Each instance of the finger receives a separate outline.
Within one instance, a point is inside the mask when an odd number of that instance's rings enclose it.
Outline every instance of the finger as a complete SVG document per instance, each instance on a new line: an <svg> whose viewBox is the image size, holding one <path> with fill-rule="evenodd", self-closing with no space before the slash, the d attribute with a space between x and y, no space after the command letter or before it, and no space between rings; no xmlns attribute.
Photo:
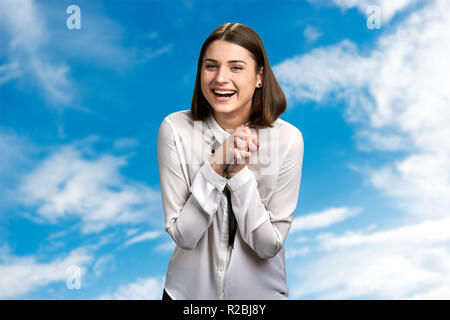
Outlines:
<svg viewBox="0 0 450 320"><path fill-rule="evenodd" d="M240 142L239 140L239 136L235 135L234 137L233 135L233 146L234 148L238 147L238 143Z"/></svg>
<svg viewBox="0 0 450 320"><path fill-rule="evenodd" d="M240 153L241 157L245 158L249 158L251 156L251 152L243 151L241 149Z"/></svg>
<svg viewBox="0 0 450 320"><path fill-rule="evenodd" d="M251 152L251 153L256 151L256 146L254 142L252 140L250 136L247 141L246 148L247 148L246 151Z"/></svg>
<svg viewBox="0 0 450 320"><path fill-rule="evenodd" d="M249 151L252 147L252 145L257 148L256 149L257 151L258 145L258 136L254 135L250 135L245 138L246 140L246 144Z"/></svg>
<svg viewBox="0 0 450 320"><path fill-rule="evenodd" d="M244 144L243 145L243 149L247 151L249 150L249 146L250 138L252 137L248 136L245 136L243 140Z"/></svg>
<svg viewBox="0 0 450 320"><path fill-rule="evenodd" d="M243 149L247 151L251 151L253 152L257 151L258 147L257 140L258 140L257 136L251 135L241 135L243 136L238 136L239 139L235 146L239 148L239 149Z"/></svg>
<svg viewBox="0 0 450 320"><path fill-rule="evenodd" d="M241 132L239 133L238 133L235 135L241 139L241 140L246 141L246 142L251 140L252 138L252 137L251 133Z"/></svg>
<svg viewBox="0 0 450 320"><path fill-rule="evenodd" d="M255 145L256 145L258 151L259 147L259 135L256 134L252 136L252 140Z"/></svg>
<svg viewBox="0 0 450 320"><path fill-rule="evenodd" d="M259 137L258 133L256 129L256 126L249 126L249 136L251 137L250 140L251 142L249 143L254 143L256 146L257 151L259 148Z"/></svg>
<svg viewBox="0 0 450 320"><path fill-rule="evenodd" d="M256 152L258 149L258 147L256 143L253 142L255 141L251 141L249 145L249 152Z"/></svg>
<svg viewBox="0 0 450 320"><path fill-rule="evenodd" d="M234 148L233 151L234 157L235 159L244 158L249 158L251 156L251 152L243 149Z"/></svg>
<svg viewBox="0 0 450 320"><path fill-rule="evenodd" d="M241 139L243 138L237 137L235 139L235 147L239 149L244 149L246 148L246 144L245 140Z"/></svg>
<svg viewBox="0 0 450 320"><path fill-rule="evenodd" d="M253 152L258 150L259 146L259 138L256 132L256 130L252 130L248 128L246 129L249 131L244 131L242 130L236 131L235 135L241 139L240 141L246 141L245 142L245 146L240 142L237 144L235 144L235 146L241 148L239 149L244 149L248 151L253 150ZM251 146L252 142L256 147L256 150L252 147Z"/></svg>
<svg viewBox="0 0 450 320"><path fill-rule="evenodd" d="M251 156L251 152L244 150L235 149L239 152L241 158L249 158Z"/></svg>
<svg viewBox="0 0 450 320"><path fill-rule="evenodd" d="M234 164L239 163L239 160L240 162L242 158L238 149L234 148L233 153L234 151L234 160L236 160L232 163Z"/></svg>
<svg viewBox="0 0 450 320"><path fill-rule="evenodd" d="M240 151L241 156L241 160L237 163L243 163L248 164L250 163L250 159L251 153L246 151Z"/></svg>
<svg viewBox="0 0 450 320"><path fill-rule="evenodd" d="M235 136L240 137L242 139L243 139L248 136L249 136L249 133L248 133L241 131L237 131L239 132L235 132Z"/></svg>
<svg viewBox="0 0 450 320"><path fill-rule="evenodd" d="M246 151L240 150L238 150L239 155L239 159L237 159L237 164L242 164L246 163L248 159L248 155Z"/></svg>
<svg viewBox="0 0 450 320"><path fill-rule="evenodd" d="M249 161L249 159L251 155L251 153L246 151L241 150L239 151L238 151L240 155L240 157L238 161L236 162L239 164L248 163Z"/></svg>

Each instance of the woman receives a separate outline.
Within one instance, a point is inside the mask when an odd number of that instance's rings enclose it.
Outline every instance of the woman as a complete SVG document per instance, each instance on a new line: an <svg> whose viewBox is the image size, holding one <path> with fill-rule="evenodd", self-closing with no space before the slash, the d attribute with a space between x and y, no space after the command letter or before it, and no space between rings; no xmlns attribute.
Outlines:
<svg viewBox="0 0 450 320"><path fill-rule="evenodd" d="M286 99L270 67L263 44L257 33L247 26L237 23L225 23L214 31L206 40L201 48L191 109L172 113L163 120L158 134L158 158L163 205L165 216L165 230L170 234L176 245L168 267L164 289L163 299L288 299L288 294L285 269L285 256L283 243L289 230L298 201L303 155L303 140L301 132L294 126L278 117L286 110Z"/></svg>

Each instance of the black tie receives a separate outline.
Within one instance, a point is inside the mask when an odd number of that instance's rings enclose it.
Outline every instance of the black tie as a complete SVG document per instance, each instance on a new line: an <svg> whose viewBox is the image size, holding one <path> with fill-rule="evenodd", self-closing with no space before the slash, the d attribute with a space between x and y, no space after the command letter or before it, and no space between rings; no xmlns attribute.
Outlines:
<svg viewBox="0 0 450 320"><path fill-rule="evenodd" d="M228 231L229 237L228 241L230 248L231 246L234 250L234 240L236 231L236 227L237 223L232 207L231 198L231 194L228 188L226 187L225 186L226 197L227 195L228 211ZM216 141L213 146L211 152L214 153L216 148L216 147L220 144Z"/></svg>
<svg viewBox="0 0 450 320"><path fill-rule="evenodd" d="M225 187L225 191L227 196L228 208L228 226L229 240L228 242L230 247L234 248L234 240L236 231L236 227L237 223L232 207L231 198L231 194L228 188Z"/></svg>

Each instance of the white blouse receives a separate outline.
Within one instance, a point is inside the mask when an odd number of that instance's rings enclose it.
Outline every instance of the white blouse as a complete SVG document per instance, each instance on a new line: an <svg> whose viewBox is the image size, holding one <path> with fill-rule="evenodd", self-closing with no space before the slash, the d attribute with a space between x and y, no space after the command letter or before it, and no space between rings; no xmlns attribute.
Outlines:
<svg viewBox="0 0 450 320"><path fill-rule="evenodd" d="M273 124L273 128L262 128L258 130L260 145L258 152L252 155L248 164L230 179L219 175L211 166L208 160L214 141L221 143L231 134L220 127L211 114L206 121L193 121L188 109L169 114L162 122L159 130L157 151L163 207L165 215L165 229L177 244L169 263L164 288L172 299L288 299L288 286L286 280L284 242L291 225L299 194L304 147L302 134L295 126L279 118ZM237 222L237 230L233 248L228 246L228 206L225 187L230 189L232 206Z"/></svg>

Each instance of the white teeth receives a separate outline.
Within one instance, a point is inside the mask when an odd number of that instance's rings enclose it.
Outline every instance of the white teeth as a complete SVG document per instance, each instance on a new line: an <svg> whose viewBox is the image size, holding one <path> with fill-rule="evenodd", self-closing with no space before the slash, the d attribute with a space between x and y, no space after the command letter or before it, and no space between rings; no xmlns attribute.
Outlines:
<svg viewBox="0 0 450 320"><path fill-rule="evenodd" d="M228 94L235 93L235 91L227 91L213 90L215 93L222 94Z"/></svg>

